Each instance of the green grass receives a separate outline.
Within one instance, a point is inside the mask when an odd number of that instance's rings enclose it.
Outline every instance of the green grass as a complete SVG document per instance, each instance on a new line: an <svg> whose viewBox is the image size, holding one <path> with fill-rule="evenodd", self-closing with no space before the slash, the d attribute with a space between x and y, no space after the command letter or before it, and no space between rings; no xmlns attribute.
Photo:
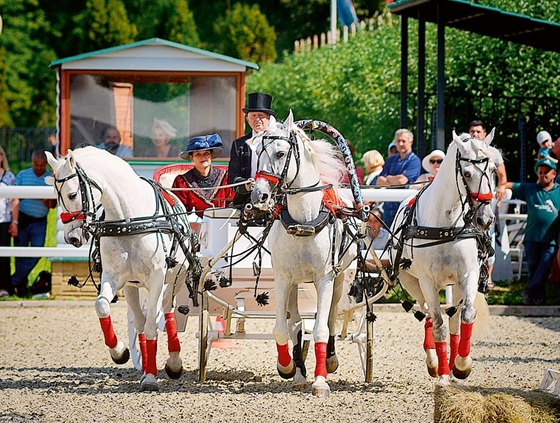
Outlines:
<svg viewBox="0 0 560 423"><path fill-rule="evenodd" d="M510 281L495 281L495 286L486 296L489 305L519 305L523 304L522 299L522 293L528 282L528 277L523 277L519 280L516 278ZM546 287L547 293L547 305L560 305L560 283L554 283L548 282ZM388 292L385 296L384 302L397 303L405 299L411 301L411 297L402 291L399 285ZM440 291L440 299L443 304L445 301L445 290Z"/></svg>

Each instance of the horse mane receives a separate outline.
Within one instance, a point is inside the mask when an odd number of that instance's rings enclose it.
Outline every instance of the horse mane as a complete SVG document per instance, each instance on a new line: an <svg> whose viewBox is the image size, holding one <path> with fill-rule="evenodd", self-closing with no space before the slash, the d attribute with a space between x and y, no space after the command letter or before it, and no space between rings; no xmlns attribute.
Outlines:
<svg viewBox="0 0 560 423"><path fill-rule="evenodd" d="M305 146L307 146L313 163L316 169L321 176L322 182L326 184L332 184L334 189L337 190L340 186L342 180L346 172L346 168L341 158L341 154L337 147L324 139L310 140L303 130L298 129L297 132Z"/></svg>

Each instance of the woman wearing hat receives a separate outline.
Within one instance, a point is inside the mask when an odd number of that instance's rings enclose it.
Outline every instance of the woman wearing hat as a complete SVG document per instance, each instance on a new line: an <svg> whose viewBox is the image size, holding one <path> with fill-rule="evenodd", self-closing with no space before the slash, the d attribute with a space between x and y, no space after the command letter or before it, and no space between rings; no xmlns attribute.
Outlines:
<svg viewBox="0 0 560 423"><path fill-rule="evenodd" d="M177 158L179 156L180 150L178 146L169 143L170 140L177 135L177 130L165 120L155 118L153 123L151 135L152 145L148 146L144 152L143 157L173 158Z"/></svg>
<svg viewBox="0 0 560 423"><path fill-rule="evenodd" d="M223 143L218 134L212 134L193 138L189 140L186 151L180 153L180 157L185 160L190 159L194 164L193 168L188 171L184 174L177 176L174 181L172 188L189 188L189 190L178 190L174 192L186 206L188 212L194 209L197 215L202 217L205 209L212 207L225 207L227 202L233 198L234 193L231 188L221 188L227 181L227 172L211 165L212 159L221 156Z"/></svg>
<svg viewBox="0 0 560 423"><path fill-rule="evenodd" d="M385 161L383 157L379 151L375 150L366 151L362 157L362 160L364 164L366 173L368 174L364 182L365 185L375 185L374 178L380 174L383 168Z"/></svg>
<svg viewBox="0 0 560 423"><path fill-rule="evenodd" d="M409 187L418 190L424 187L428 183L432 181L436 175L445 157L445 153L441 150L437 149L426 155L422 161L422 166L427 173L425 173L419 176L414 185L412 185Z"/></svg>
<svg viewBox="0 0 560 423"><path fill-rule="evenodd" d="M266 129L271 123L275 123L275 111L271 109L272 97L264 93L252 93L248 95L248 106L242 109L245 114L247 122L251 128L251 133L245 135L233 141L230 153L230 160L228 170L228 183L232 184L247 181L247 183L235 187L236 194L234 200L234 206L241 206L249 201L251 187L256 171L256 153L253 152L245 142L251 138Z"/></svg>

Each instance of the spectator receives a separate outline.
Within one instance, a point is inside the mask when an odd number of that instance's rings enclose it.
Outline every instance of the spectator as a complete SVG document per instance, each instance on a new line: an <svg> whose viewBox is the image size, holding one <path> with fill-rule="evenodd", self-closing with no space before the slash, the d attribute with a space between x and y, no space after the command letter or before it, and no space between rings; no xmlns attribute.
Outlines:
<svg viewBox="0 0 560 423"><path fill-rule="evenodd" d="M370 249L379 250L385 250L385 248L390 239L390 234L383 226L383 209L378 206L372 208L369 215L366 232L367 238L371 245ZM376 271L378 270L376 265L372 259L366 259L366 268L370 271ZM389 264L389 260L383 259L381 264L385 265Z"/></svg>
<svg viewBox="0 0 560 423"><path fill-rule="evenodd" d="M524 200L527 204L527 224L524 237L524 246L528 264L529 282L522 295L524 304L531 305L541 305L546 304L546 284L558 246L558 238L560 226L560 218L558 213L560 209L560 185L555 180L557 173L557 164L552 158L548 157L536 162L535 168L538 178L537 183L506 183L506 188L512 189L512 198Z"/></svg>
<svg viewBox="0 0 560 423"><path fill-rule="evenodd" d="M362 157L362 160L364 164L366 173L368 174L364 182L366 186L367 185L375 185L375 179L381 172L383 168L385 161L383 157L379 151L375 150L370 150L366 151Z"/></svg>
<svg viewBox="0 0 560 423"><path fill-rule="evenodd" d="M12 234L15 238L15 246L24 246L43 247L45 242L47 225L47 216L50 208L56 207L56 200L52 199L21 199L19 205L19 219L12 220L12 224L18 228L12 227ZM17 176L17 185L24 186L46 186L45 177L52 176L50 172L46 170L47 160L44 150L35 150L32 155L32 168L21 170ZM15 272L12 278L12 286L16 294L20 297L24 297L28 295L28 278L30 273L38 262L40 258L34 257L16 257L15 262Z"/></svg>
<svg viewBox="0 0 560 423"><path fill-rule="evenodd" d="M422 166L427 173L422 174L415 182L416 183L409 188L417 189L418 190L422 188L428 183L432 181L436 175L445 157L445 153L441 150L437 149L431 152L430 154L426 155L422 161Z"/></svg>
<svg viewBox="0 0 560 423"><path fill-rule="evenodd" d="M388 155L387 157L398 154L398 151L397 146L395 141L392 141L388 146Z"/></svg>
<svg viewBox="0 0 560 423"><path fill-rule="evenodd" d="M152 145L148 146L144 152L143 156L146 157L171 158L178 158L180 153L179 146L169 143L171 139L177 135L177 130L165 120L156 119L154 121L152 128Z"/></svg>
<svg viewBox="0 0 560 423"><path fill-rule="evenodd" d="M0 246L11 246L11 237L17 235L17 229L19 213L19 200L15 198L0 198ZM0 257L0 297L6 297L13 294L13 290L11 280L11 268L10 257ZM0 186L5 186L16 185L16 177L9 169L9 164L4 150L0 145Z"/></svg>
<svg viewBox="0 0 560 423"><path fill-rule="evenodd" d="M499 226L499 208L501 201L505 198L505 194L507 179L507 174L503 158L500 152L497 148L490 146L488 150L490 154L490 156L496 167L496 173L497 181L495 181L496 189L495 197L492 202L491 207L497 217L497 223ZM486 138L487 133L485 124L479 120L473 120L469 126L469 136L482 140ZM487 262L488 276L487 287L489 290L493 288L494 284L492 279L492 275L495 262L495 255L488 258ZM492 226L488 233L492 247L495 251L496 245L496 239L495 226Z"/></svg>
<svg viewBox="0 0 560 423"><path fill-rule="evenodd" d="M397 147L398 154L389 157L385 163L382 171L377 180L376 186L385 186L389 188L400 188L413 182L420 176L421 168L421 162L417 155L412 151L413 135L409 130L404 128L396 131L395 136L395 143ZM384 205L384 220L386 224L390 226L393 220L399 205L399 202L386 202Z"/></svg>
<svg viewBox="0 0 560 423"><path fill-rule="evenodd" d="M179 153L182 159L189 159L194 163L194 167L182 175L177 176L173 183L172 188L189 188L192 190L178 190L175 193L185 205L189 212L194 209L199 217L203 217L204 210L208 208L217 206L222 207L226 207L226 200L233 198L234 193L231 188L220 188L227 180L227 171L223 170L211 165L212 159L221 156L223 143L218 134L213 134L192 138L188 143L186 151Z"/></svg>
<svg viewBox="0 0 560 423"><path fill-rule="evenodd" d="M550 156L550 152L553 145L551 135L546 131L540 131L537 135L537 141L539 145L538 160L545 158Z"/></svg>
<svg viewBox="0 0 560 423"><path fill-rule="evenodd" d="M248 202L250 197L250 193L256 172L257 160L256 153L252 151L246 143L246 141L267 128L270 124L275 122L276 113L271 108L273 98L269 94L261 93L252 93L248 95L248 105L242 110L251 129L251 133L245 135L232 141L228 171L228 183L232 184L246 181L246 183L235 187L235 197L233 202L234 206L242 206Z"/></svg>
<svg viewBox="0 0 560 423"><path fill-rule="evenodd" d="M114 127L107 127L102 133L102 143L98 145L98 148L104 149L117 156L123 158L133 158L133 151L131 147L125 145L121 145L121 136L119 131Z"/></svg>

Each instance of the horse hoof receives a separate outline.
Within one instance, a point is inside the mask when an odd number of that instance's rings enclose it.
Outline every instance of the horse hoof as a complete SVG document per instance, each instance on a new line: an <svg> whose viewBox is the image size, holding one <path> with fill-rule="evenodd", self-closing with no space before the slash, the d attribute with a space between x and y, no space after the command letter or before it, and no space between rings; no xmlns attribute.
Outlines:
<svg viewBox="0 0 560 423"><path fill-rule="evenodd" d="M326 362L327 372L329 373L333 373L338 369L339 365L338 359L336 355L330 356L332 357L327 358Z"/></svg>
<svg viewBox="0 0 560 423"><path fill-rule="evenodd" d="M454 366L452 370L453 376L458 379L464 380L469 376L472 370L472 360L471 356L463 357L458 356L455 361Z"/></svg>
<svg viewBox="0 0 560 423"><path fill-rule="evenodd" d="M117 364L123 364L127 363L130 358L130 353L128 348L124 348L120 353L118 347L110 351L112 360Z"/></svg>
<svg viewBox="0 0 560 423"><path fill-rule="evenodd" d="M182 376L183 372L183 369L182 365L178 370L173 370L167 363L165 366L165 371L169 378L172 379L178 379Z"/></svg>
<svg viewBox="0 0 560 423"><path fill-rule="evenodd" d="M431 377L436 378L438 377L438 361L435 349L427 349L426 352L426 363L428 372Z"/></svg>
<svg viewBox="0 0 560 423"><path fill-rule="evenodd" d="M327 385L326 387L322 386L313 386L312 388L312 392L313 396L315 396L319 398L328 398L330 394L330 389Z"/></svg>
<svg viewBox="0 0 560 423"><path fill-rule="evenodd" d="M447 373L447 375L443 375L439 377L437 384L439 386L449 386L450 384L450 377Z"/></svg>
<svg viewBox="0 0 560 423"><path fill-rule="evenodd" d="M293 377L296 373L296 367L294 361L292 360L289 365L285 367L281 365L281 364L277 362L277 366L278 374L284 379L289 379Z"/></svg>
<svg viewBox="0 0 560 423"><path fill-rule="evenodd" d="M433 367L427 366L427 370L429 374L432 378L437 378L438 376L438 370L437 366L435 367Z"/></svg>
<svg viewBox="0 0 560 423"><path fill-rule="evenodd" d="M306 378L302 375L301 371L296 371L292 385L293 390L298 390L302 391L307 389L308 385Z"/></svg>
<svg viewBox="0 0 560 423"><path fill-rule="evenodd" d="M155 376L151 374L145 374L143 378L142 380L141 378L141 391L144 392L155 392L159 391L159 386L157 380Z"/></svg>

